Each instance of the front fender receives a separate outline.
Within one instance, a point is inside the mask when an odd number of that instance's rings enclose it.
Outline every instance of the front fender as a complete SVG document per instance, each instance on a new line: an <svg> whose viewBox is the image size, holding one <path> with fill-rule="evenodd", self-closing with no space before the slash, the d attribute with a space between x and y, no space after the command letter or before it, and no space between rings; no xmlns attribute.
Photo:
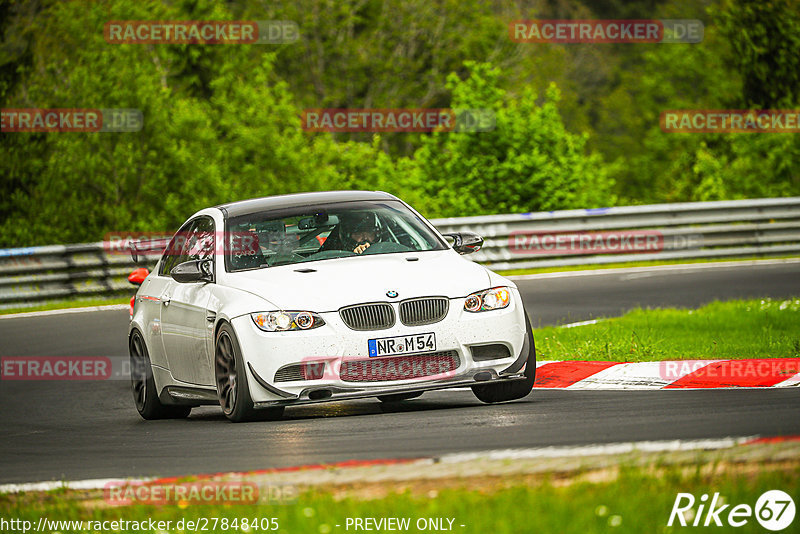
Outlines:
<svg viewBox="0 0 800 534"><path fill-rule="evenodd" d="M222 319L230 321L240 316L261 311L267 311L279 309L276 305L267 299L250 292L235 288L221 286L217 286L213 292L208 304L208 308L210 312L216 313L218 321Z"/></svg>

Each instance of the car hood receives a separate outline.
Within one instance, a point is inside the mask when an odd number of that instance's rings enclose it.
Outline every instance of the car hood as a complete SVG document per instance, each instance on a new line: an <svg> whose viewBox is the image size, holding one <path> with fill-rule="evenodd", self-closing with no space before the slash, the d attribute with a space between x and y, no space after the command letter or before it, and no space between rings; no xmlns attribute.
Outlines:
<svg viewBox="0 0 800 534"><path fill-rule="evenodd" d="M422 296L463 297L472 292L490 287L490 276L485 268L461 257L451 250L341 258L274 267L228 274L226 285L255 294L267 300L279 309L324 312L337 310L343 306L366 302L401 300ZM387 291L397 291L395 299L387 297ZM408 258L418 258L414 262Z"/></svg>

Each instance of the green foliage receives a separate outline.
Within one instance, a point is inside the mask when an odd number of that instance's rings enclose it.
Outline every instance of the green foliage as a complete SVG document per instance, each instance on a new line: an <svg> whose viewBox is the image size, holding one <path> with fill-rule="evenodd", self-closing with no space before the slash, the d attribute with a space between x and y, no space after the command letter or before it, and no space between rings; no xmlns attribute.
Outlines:
<svg viewBox="0 0 800 534"><path fill-rule="evenodd" d="M753 2L745 0L725 0L713 12L723 34L731 43L731 53L728 59L743 78L743 91L739 102L743 107L752 108L774 109L796 106L800 101L800 8L796 0L773 0L766 2Z"/></svg>
<svg viewBox="0 0 800 534"><path fill-rule="evenodd" d="M107 19L139 17L217 19L227 18L221 8L203 9L189 16L167 11L159 4L131 3L142 12L107 12L98 4L85 5L76 2L55 5L43 26L44 46L58 46L59 53L39 54L44 59L42 79L31 88L37 92L33 101L44 107L139 108L144 114L144 129L136 133L4 134L13 156L25 160L28 140L43 143L39 172L29 188L12 192L14 216L2 222L3 239L8 245L97 240L107 231L173 230L196 209L235 199L323 188L323 184L313 181L315 167L309 143L299 127L298 112L284 83L269 82L274 54L263 54L258 65L250 64L244 47L229 47L224 57L212 47L198 47L213 52L196 54L197 47L181 46L106 45L100 31L91 34L92 46L81 46L74 36L83 35L82 26L101 28ZM6 176L14 178L28 169L14 158L2 162Z"/></svg>
<svg viewBox="0 0 800 534"><path fill-rule="evenodd" d="M420 184L415 202L426 211L445 216L458 216L497 213L512 213L607 205L615 201L609 192L612 184L601 158L595 154L587 155L585 148L587 136L567 132L556 107L561 95L554 84L547 89L543 104L537 105L537 95L528 89L518 98L510 98L498 85L499 71L486 64L466 63L470 75L463 82L454 74L448 79L448 87L452 92L454 109L470 109L483 108L496 110L496 128L490 132L460 133L438 132L421 139L421 147L415 152L410 183Z"/></svg>
<svg viewBox="0 0 800 534"><path fill-rule="evenodd" d="M756 32L766 40L759 45L771 49L784 46L794 50L795 57L800 57L795 37L778 33L762 36L760 26L747 18L748 8L734 7L728 2L710 11L716 24L706 24L704 42L693 46L659 45L641 54L640 62L620 74L620 84L603 102L600 113L601 121L593 146L612 159L624 158L626 163L614 177L621 186L618 190L624 203L700 201L800 195L800 173L790 163L800 152L800 140L796 134L757 133L737 134L713 133L663 133L658 125L661 111L680 109L741 109L755 104L747 89L759 59L752 59L749 67L731 70L732 57L741 55L741 36ZM792 94L788 87L797 87L794 75L781 69L776 70L760 82L765 87L774 85L785 94ZM786 108L794 106L787 98L780 100Z"/></svg>
<svg viewBox="0 0 800 534"><path fill-rule="evenodd" d="M0 104L4 108L140 108L145 127L137 133L0 133L0 247L97 240L112 231L173 230L195 210L213 204L256 196L329 189L383 189L399 195L430 217L563 209L634 203L800 195L799 142L797 134L665 134L658 126L659 113L665 109L753 106L798 106L800 18L791 0L773 2L658 0L518 4L447 0L405 2L310 0L304 3L123 0L104 3L0 0ZM517 43L508 40L508 22L522 18L701 18L707 23L704 42L694 45L568 45ZM328 134L303 132L298 118L307 107L391 108L408 107L490 108L496 112L496 130L482 133L382 134ZM102 27L109 20L228 20L294 20L300 25L301 40L292 45L111 45L104 41Z"/></svg>

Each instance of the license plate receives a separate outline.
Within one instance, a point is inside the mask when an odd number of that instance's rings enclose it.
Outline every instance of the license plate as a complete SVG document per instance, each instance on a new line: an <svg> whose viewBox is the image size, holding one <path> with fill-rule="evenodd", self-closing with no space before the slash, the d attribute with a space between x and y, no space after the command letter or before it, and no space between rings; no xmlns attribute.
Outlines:
<svg viewBox="0 0 800 534"><path fill-rule="evenodd" d="M373 339L368 340L369 357L378 357L382 356L426 352L431 352L436 350L436 342L434 333L425 333L420 334Z"/></svg>

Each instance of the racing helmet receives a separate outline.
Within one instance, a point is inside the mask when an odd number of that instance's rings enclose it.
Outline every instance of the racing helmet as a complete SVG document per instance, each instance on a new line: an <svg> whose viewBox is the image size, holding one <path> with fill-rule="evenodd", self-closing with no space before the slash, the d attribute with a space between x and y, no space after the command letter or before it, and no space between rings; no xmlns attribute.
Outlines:
<svg viewBox="0 0 800 534"><path fill-rule="evenodd" d="M340 215L339 219L338 230L339 238L345 250L351 250L362 244L368 242L364 239L356 240L353 234L361 234L369 232L375 235L374 240L378 240L380 228L376 214L371 212L351 212Z"/></svg>

